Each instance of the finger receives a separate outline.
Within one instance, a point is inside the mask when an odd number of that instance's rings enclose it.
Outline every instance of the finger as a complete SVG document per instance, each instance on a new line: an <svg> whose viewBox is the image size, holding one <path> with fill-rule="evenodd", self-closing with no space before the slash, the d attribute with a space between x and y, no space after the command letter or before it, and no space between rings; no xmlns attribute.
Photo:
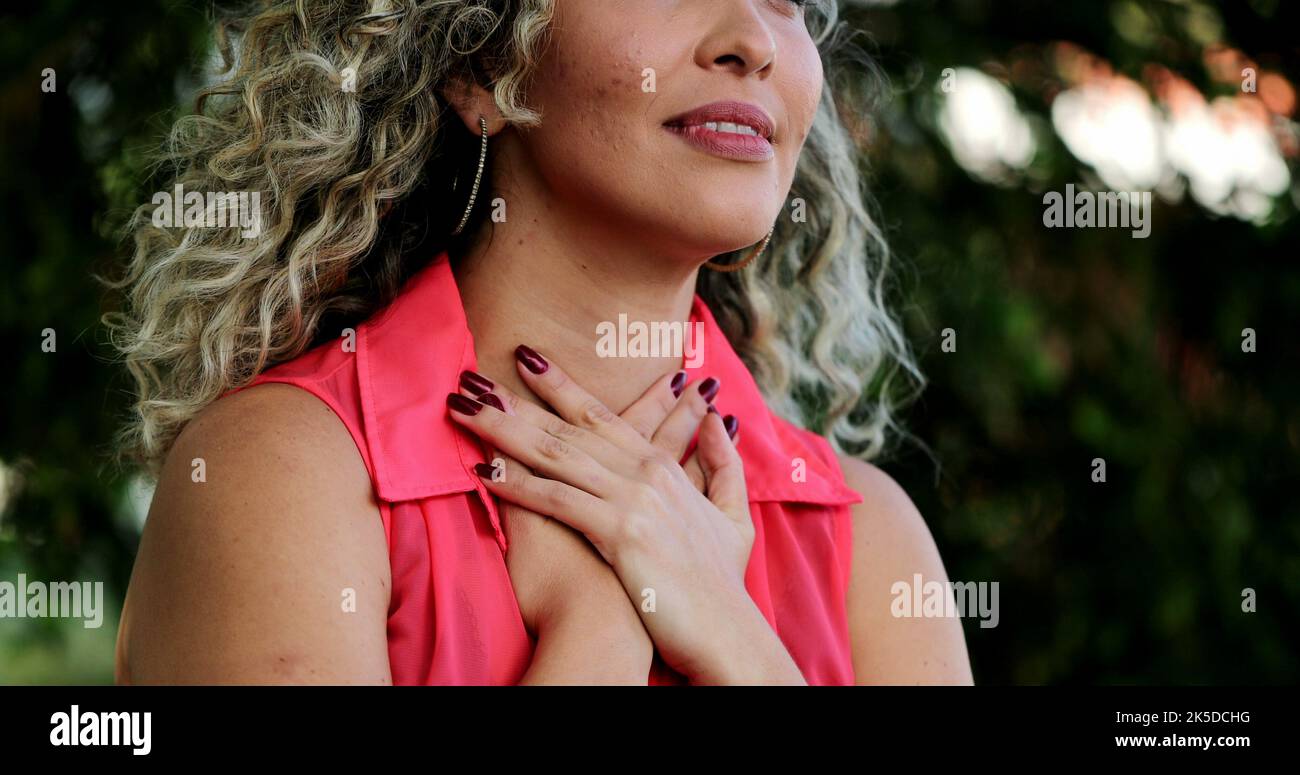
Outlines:
<svg viewBox="0 0 1300 775"><path fill-rule="evenodd" d="M684 472L700 492L706 492L706 477L701 464L699 450L695 449L682 465ZM738 420L733 416L728 415L724 420L724 425L734 442L735 434L738 430ZM717 412L717 408L711 405L707 411L712 414Z"/></svg>
<svg viewBox="0 0 1300 775"><path fill-rule="evenodd" d="M654 434L652 440L653 445L667 452L672 460L679 461L685 454L700 427L703 420L720 388L720 384L717 379L710 377L686 387L677 404L662 422Z"/></svg>
<svg viewBox="0 0 1300 775"><path fill-rule="evenodd" d="M509 546L515 546L517 540L527 534L531 526L526 520L519 517L527 515L527 511L513 508L508 502L502 501L497 506L500 524ZM475 471L480 477L498 483L503 483L519 475L522 466L512 458L497 450L493 450L493 454L488 460L487 469L480 469L476 463Z"/></svg>
<svg viewBox="0 0 1300 775"><path fill-rule="evenodd" d="M706 492L707 483L705 474L699 460L698 452L694 452L686 462L682 464L683 470L697 490L702 493Z"/></svg>
<svg viewBox="0 0 1300 775"><path fill-rule="evenodd" d="M738 520L749 515L747 491L741 458L731 438L738 429L738 420L730 415L725 419L711 411L706 417L700 431L697 452L706 481L706 494L710 501L722 511Z"/></svg>
<svg viewBox="0 0 1300 775"><path fill-rule="evenodd" d="M528 535L543 525L550 517L536 513L520 505L506 501L500 509L501 525L507 541L513 545L516 540L527 540ZM494 482L502 483L512 478L532 473L521 463L488 443L486 447L488 463L492 469L480 469L475 472L487 476ZM513 407L493 392L478 392L475 397L480 402L511 415L515 414ZM492 385L489 381L473 372L466 371L462 376L461 384L462 392L474 392L485 384ZM472 379L465 379L466 374L483 380L477 383Z"/></svg>
<svg viewBox="0 0 1300 775"><path fill-rule="evenodd" d="M502 505L500 509L502 527L508 542L515 546L516 539L527 541L529 535L542 528L554 518L548 515L539 513L507 498L502 500ZM500 451L494 451L495 457L488 460L493 470L477 469L476 473L490 475L491 481L503 484L518 477L534 475L522 463ZM555 520L553 527L564 526L558 529L578 532L560 520ZM585 538L584 543L594 555L600 556ZM494 396L489 393L481 395L480 400Z"/></svg>
<svg viewBox="0 0 1300 775"><path fill-rule="evenodd" d="M491 396L501 405L506 413L518 416L545 432L571 443L588 454L592 459L600 461L605 467L624 476L635 476L640 457L629 453L614 443L591 432L572 425L534 402L515 393L502 385L496 384L483 375L469 370L462 372L459 385L461 394L485 403L487 396Z"/></svg>
<svg viewBox="0 0 1300 775"><path fill-rule="evenodd" d="M492 466L476 463L475 472L483 479L485 487L497 497L539 514L551 517L582 533L598 547L606 545L606 539L613 534L616 517L605 502L589 493L563 482L537 476L528 471L525 466L511 467L506 477L497 481L492 479Z"/></svg>
<svg viewBox="0 0 1300 775"><path fill-rule="evenodd" d="M494 382L482 374L466 369L460 374L459 384L460 392L470 398L478 399L486 393L492 393L502 401L508 414L516 415L539 426L554 415L534 402L518 395L504 386Z"/></svg>
<svg viewBox="0 0 1300 775"><path fill-rule="evenodd" d="M516 546L516 539L525 540L532 530L536 530L547 518L506 500L502 500L498 508L502 528L511 547ZM532 473L518 461L498 450L494 450L494 456L488 460L490 469L476 469L476 473L493 482L503 484L523 475Z"/></svg>
<svg viewBox="0 0 1300 775"><path fill-rule="evenodd" d="M644 438L648 440L652 438L664 420L677 404L687 382L687 375L685 371L678 371L670 375L665 375L655 382L630 406L619 415Z"/></svg>
<svg viewBox="0 0 1300 775"><path fill-rule="evenodd" d="M490 443L485 442L485 452L487 461L493 468L492 478L498 481L508 475L509 462L513 459L503 454ZM477 397L480 402L509 414L513 414L509 407L503 404L498 397L490 393L483 393Z"/></svg>
<svg viewBox="0 0 1300 775"><path fill-rule="evenodd" d="M494 445L484 441L485 454L488 468L475 470L481 476L496 482L501 482L511 475L512 467L517 474L520 464L512 458L496 449ZM507 542L511 544L526 533L531 525L526 521L519 519L521 515L519 511L502 504L499 508L499 524ZM513 413L498 397L488 392L480 392L476 397L481 402L498 410ZM466 387L462 380L462 388Z"/></svg>
<svg viewBox="0 0 1300 775"><path fill-rule="evenodd" d="M558 366L549 362L539 353L523 344L515 352L517 370L528 387L570 424L609 440L622 449L637 455L650 451L648 439L574 381Z"/></svg>
<svg viewBox="0 0 1300 775"><path fill-rule="evenodd" d="M563 482L600 498L606 497L620 490L623 480L582 450L564 439L556 437L516 416L505 413L488 404L454 393L448 396L448 409L452 419L495 447L549 478Z"/></svg>

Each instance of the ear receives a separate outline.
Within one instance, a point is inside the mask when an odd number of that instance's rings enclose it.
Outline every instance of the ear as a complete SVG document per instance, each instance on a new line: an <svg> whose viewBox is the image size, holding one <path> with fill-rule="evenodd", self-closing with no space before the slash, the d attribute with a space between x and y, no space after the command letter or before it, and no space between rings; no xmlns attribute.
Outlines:
<svg viewBox="0 0 1300 775"><path fill-rule="evenodd" d="M506 123L496 105L491 92L477 83L460 78L452 78L441 93L445 100L454 108L467 130L476 137L481 131L479 121L480 115L487 120L489 135L494 135L505 127Z"/></svg>

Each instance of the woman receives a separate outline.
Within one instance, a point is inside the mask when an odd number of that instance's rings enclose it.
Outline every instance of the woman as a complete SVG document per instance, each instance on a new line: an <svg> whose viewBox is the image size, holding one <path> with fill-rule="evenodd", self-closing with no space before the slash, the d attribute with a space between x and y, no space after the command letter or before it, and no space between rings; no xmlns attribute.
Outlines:
<svg viewBox="0 0 1300 775"><path fill-rule="evenodd" d="M795 0L465 0L461 2L379 2L360 15L351 2L273 3L223 39L232 71L174 131L168 157L186 191L260 191L260 229L166 228L137 213L127 312L112 321L141 396L128 441L160 474L118 632L119 682L519 683L968 683L972 678L958 621L891 617L891 587L915 576L947 582L933 539L907 496L879 469L833 449L878 452L890 425L889 375L915 369L881 298L884 247L863 205L851 147L824 74L836 42L834 6ZM647 347L637 333L677 323L686 349Z"/></svg>

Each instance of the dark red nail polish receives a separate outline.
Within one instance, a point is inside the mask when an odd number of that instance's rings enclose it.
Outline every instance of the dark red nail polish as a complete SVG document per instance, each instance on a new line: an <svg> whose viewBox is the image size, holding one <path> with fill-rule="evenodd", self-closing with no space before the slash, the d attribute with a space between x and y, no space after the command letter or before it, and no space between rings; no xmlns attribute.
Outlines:
<svg viewBox="0 0 1300 775"><path fill-rule="evenodd" d="M450 394L447 401L449 407L453 410L466 415L473 416L479 413L483 407L483 404L459 394Z"/></svg>
<svg viewBox="0 0 1300 775"><path fill-rule="evenodd" d="M718 412L717 408L710 403L707 409L707 413L712 413L717 414Z"/></svg>
<svg viewBox="0 0 1300 775"><path fill-rule="evenodd" d="M483 478L492 479L496 469L493 465L486 463L476 463L473 468L476 474Z"/></svg>
<svg viewBox="0 0 1300 775"><path fill-rule="evenodd" d="M737 432L738 431L739 421L734 415L726 415L723 419L724 426L730 438L734 439Z"/></svg>
<svg viewBox="0 0 1300 775"><path fill-rule="evenodd" d="M720 390L720 382L711 376L699 385L699 393L705 400L711 402Z"/></svg>
<svg viewBox="0 0 1300 775"><path fill-rule="evenodd" d="M548 363L539 353L525 345L521 345L516 348L515 355L516 359L520 362L532 373L536 375L544 373L549 367Z"/></svg>
<svg viewBox="0 0 1300 775"><path fill-rule="evenodd" d="M477 397L494 389L494 383L476 372L469 370L461 372L459 384L462 388L472 393Z"/></svg>
<svg viewBox="0 0 1300 775"><path fill-rule="evenodd" d="M671 382L671 389L675 397L679 397L684 389L687 379L687 375L685 371L679 371L674 377Z"/></svg>
<svg viewBox="0 0 1300 775"><path fill-rule="evenodd" d="M505 408L500 398L494 394L489 392L478 396L478 401L489 406L491 406L501 412L505 412Z"/></svg>

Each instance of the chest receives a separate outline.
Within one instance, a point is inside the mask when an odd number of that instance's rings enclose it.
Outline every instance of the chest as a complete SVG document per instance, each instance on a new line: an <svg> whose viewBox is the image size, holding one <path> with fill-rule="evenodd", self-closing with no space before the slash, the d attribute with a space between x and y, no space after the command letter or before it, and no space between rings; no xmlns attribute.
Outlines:
<svg viewBox="0 0 1300 775"><path fill-rule="evenodd" d="M390 661L395 684L515 684L527 669L534 645L520 617L493 518L474 492L382 505L381 510L388 538L392 578L388 625ZM755 525L755 541L745 576L746 588L810 684L846 684L854 681L845 604L851 545L849 508L765 501L750 503ZM680 683L681 678L657 660L648 679L651 684Z"/></svg>

